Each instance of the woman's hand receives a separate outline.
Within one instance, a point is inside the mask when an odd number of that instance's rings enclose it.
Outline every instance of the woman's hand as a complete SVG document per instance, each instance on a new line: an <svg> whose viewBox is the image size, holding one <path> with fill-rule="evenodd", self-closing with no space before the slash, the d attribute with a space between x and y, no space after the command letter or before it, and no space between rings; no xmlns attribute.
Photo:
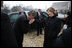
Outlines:
<svg viewBox="0 0 72 48"><path fill-rule="evenodd" d="M31 19L29 22L29 24L32 24L35 20L36 19Z"/></svg>

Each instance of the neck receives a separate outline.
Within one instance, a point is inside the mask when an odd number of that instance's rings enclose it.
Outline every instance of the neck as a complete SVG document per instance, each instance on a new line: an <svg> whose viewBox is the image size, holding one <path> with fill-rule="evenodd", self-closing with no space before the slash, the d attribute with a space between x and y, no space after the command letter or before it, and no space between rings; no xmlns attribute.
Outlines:
<svg viewBox="0 0 72 48"><path fill-rule="evenodd" d="M51 18L57 17L54 15L52 16L48 16Z"/></svg>
<svg viewBox="0 0 72 48"><path fill-rule="evenodd" d="M53 14L49 17L54 17L54 14Z"/></svg>

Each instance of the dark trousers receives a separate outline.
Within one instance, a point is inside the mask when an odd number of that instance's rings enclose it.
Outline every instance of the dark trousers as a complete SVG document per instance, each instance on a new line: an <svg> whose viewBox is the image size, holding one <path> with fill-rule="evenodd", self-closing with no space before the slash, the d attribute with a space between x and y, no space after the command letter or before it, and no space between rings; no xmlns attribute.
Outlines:
<svg viewBox="0 0 72 48"><path fill-rule="evenodd" d="M23 34L20 34L17 39L18 47L22 47L23 38Z"/></svg>
<svg viewBox="0 0 72 48"><path fill-rule="evenodd" d="M43 25L41 21L38 25L37 30L37 35L38 37L41 33L42 35L42 27Z"/></svg>
<svg viewBox="0 0 72 48"><path fill-rule="evenodd" d="M39 36L39 34L42 34L42 28L39 28L37 31L37 36Z"/></svg>

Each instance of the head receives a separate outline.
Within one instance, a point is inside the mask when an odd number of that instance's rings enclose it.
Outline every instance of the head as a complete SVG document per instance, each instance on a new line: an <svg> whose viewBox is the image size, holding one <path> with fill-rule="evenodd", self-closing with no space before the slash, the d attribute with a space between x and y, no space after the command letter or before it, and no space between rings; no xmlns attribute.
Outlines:
<svg viewBox="0 0 72 48"><path fill-rule="evenodd" d="M40 9L37 10L41 13L43 11Z"/></svg>
<svg viewBox="0 0 72 48"><path fill-rule="evenodd" d="M36 16L36 12L32 10L33 11L28 12L28 19L30 20L35 18Z"/></svg>
<svg viewBox="0 0 72 48"><path fill-rule="evenodd" d="M24 9L21 9L21 12L24 12Z"/></svg>
<svg viewBox="0 0 72 48"><path fill-rule="evenodd" d="M51 7L46 10L48 15L50 16L48 17L53 17L55 13L55 9L52 7Z"/></svg>

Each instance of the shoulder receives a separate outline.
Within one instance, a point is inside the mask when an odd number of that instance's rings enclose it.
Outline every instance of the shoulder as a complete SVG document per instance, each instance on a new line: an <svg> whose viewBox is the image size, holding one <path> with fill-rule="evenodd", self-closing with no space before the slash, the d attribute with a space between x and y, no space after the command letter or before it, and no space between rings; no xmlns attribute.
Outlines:
<svg viewBox="0 0 72 48"><path fill-rule="evenodd" d="M56 17L54 20L57 22L61 22L61 19Z"/></svg>
<svg viewBox="0 0 72 48"><path fill-rule="evenodd" d="M56 16L55 19L58 20L62 20Z"/></svg>
<svg viewBox="0 0 72 48"><path fill-rule="evenodd" d="M6 14L1 12L1 19L9 19L9 16Z"/></svg>
<svg viewBox="0 0 72 48"><path fill-rule="evenodd" d="M17 20L22 19L24 19L24 16L19 16L17 19Z"/></svg>
<svg viewBox="0 0 72 48"><path fill-rule="evenodd" d="M24 16L19 16L16 21L17 22L26 21L27 19L26 20Z"/></svg>
<svg viewBox="0 0 72 48"><path fill-rule="evenodd" d="M4 17L9 16L5 13L1 12L1 16L6 16Z"/></svg>

